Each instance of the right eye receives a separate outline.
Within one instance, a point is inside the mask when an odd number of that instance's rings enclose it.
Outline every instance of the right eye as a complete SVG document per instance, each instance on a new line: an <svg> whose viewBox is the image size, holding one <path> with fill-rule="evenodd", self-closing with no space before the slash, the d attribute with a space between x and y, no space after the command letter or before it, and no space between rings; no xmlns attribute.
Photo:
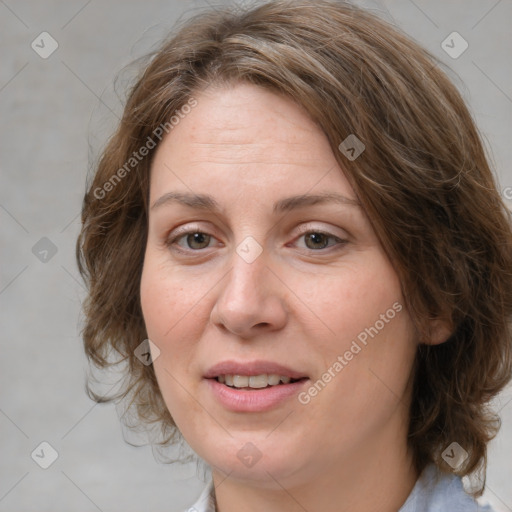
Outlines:
<svg viewBox="0 0 512 512"><path fill-rule="evenodd" d="M175 245L182 249L176 249L181 252L186 252L190 251L195 252L208 247L211 240L212 240L213 236L204 232L192 229L187 231L182 232L166 242L166 245L172 249ZM186 245L185 247L179 242L183 240Z"/></svg>

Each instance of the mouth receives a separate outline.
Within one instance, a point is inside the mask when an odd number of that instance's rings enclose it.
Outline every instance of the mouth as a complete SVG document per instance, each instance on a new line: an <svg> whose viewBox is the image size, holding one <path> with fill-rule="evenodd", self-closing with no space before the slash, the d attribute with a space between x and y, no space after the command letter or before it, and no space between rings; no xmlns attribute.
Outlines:
<svg viewBox="0 0 512 512"><path fill-rule="evenodd" d="M208 370L204 376L210 391L219 403L226 409L236 412L264 412L283 405L291 398L299 393L309 378L306 374L277 363L266 361L254 361L241 363L234 361L225 361L215 365Z"/></svg>

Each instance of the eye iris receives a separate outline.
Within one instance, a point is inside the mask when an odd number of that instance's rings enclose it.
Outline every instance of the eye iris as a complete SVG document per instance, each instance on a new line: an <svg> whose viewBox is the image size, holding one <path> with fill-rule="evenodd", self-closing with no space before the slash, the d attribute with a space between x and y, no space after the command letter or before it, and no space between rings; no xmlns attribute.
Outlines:
<svg viewBox="0 0 512 512"><path fill-rule="evenodd" d="M327 242L328 238L325 234L321 233L311 233L307 235L306 235L305 239L306 241L306 245L308 245L308 240L313 240L313 244L321 244L321 248L316 245L312 247L307 247L313 249L324 248L327 246Z"/></svg>
<svg viewBox="0 0 512 512"><path fill-rule="evenodd" d="M187 244L192 248L198 248L200 249L208 246L210 238L210 236L203 233L192 233L187 235ZM193 244L197 242L197 243L201 245L204 244L204 243L206 239L206 244L202 247L194 247Z"/></svg>

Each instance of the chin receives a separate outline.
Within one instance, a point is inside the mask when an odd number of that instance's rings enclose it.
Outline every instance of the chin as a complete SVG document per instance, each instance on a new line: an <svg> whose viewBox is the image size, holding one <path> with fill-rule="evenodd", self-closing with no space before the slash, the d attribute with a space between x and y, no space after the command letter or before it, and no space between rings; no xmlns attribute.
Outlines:
<svg viewBox="0 0 512 512"><path fill-rule="evenodd" d="M288 439L275 438L271 440L267 432L259 434L245 433L230 437L226 434L227 439L217 441L210 439L211 444L195 451L215 470L224 476L229 474L229 478L245 482L249 482L263 488L281 490L283 485L292 487L301 483L309 477L305 474L311 467L304 452L304 444L295 446L287 445Z"/></svg>

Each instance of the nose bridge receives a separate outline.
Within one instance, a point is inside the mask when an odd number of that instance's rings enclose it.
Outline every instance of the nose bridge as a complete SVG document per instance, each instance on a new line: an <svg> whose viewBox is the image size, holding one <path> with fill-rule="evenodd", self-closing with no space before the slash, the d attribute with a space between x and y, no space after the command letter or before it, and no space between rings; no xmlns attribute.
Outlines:
<svg viewBox="0 0 512 512"><path fill-rule="evenodd" d="M237 234L230 263L231 269L227 276L229 290L225 290L236 299L241 293L246 299L262 292L263 285L269 271L266 267L269 257L268 250L264 251L263 245L267 234L260 229L262 222L255 213L258 209L246 202L245 208L238 204L238 211L242 212L235 227ZM254 212L250 216L249 212Z"/></svg>
<svg viewBox="0 0 512 512"><path fill-rule="evenodd" d="M221 324L230 331L240 336L249 337L263 327L274 329L282 327L286 320L286 312L277 281L267 266L269 262L268 255L254 238L246 237L238 245L234 251L231 260L231 268L224 278L220 293L212 312L212 321L217 324Z"/></svg>
<svg viewBox="0 0 512 512"><path fill-rule="evenodd" d="M227 275L225 286L223 291L224 299L231 310L246 308L247 314L256 307L256 301L261 300L267 287L267 284L269 271L266 267L267 263L267 254L264 254L260 245L256 246L257 242L245 239L236 247L231 260L231 269Z"/></svg>

